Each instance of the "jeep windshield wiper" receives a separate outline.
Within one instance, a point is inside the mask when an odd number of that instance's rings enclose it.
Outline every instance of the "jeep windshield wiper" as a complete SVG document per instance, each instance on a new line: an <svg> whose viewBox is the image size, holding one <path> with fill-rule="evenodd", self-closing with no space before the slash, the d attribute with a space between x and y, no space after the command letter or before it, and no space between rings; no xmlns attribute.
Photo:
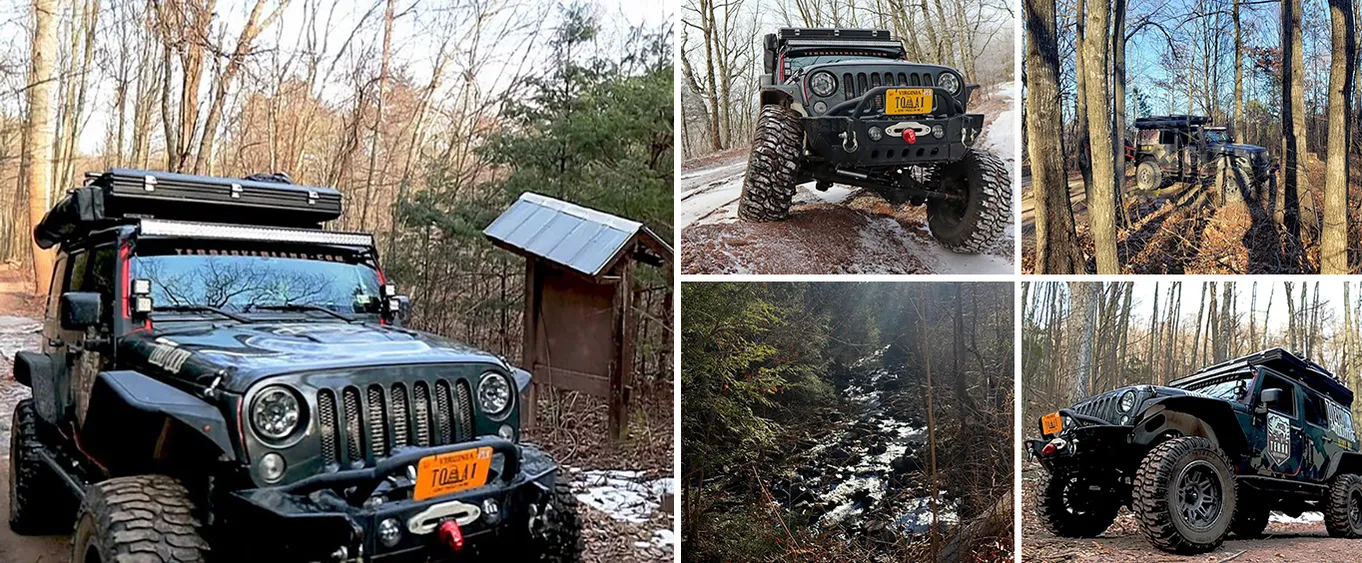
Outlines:
<svg viewBox="0 0 1362 563"><path fill-rule="evenodd" d="M267 305L258 305L250 304L243 307L243 312L248 312L253 309L281 311L314 311L321 312L342 320L352 323L356 321L355 317L343 314L318 305L289 303L291 304Z"/></svg>
<svg viewBox="0 0 1362 563"><path fill-rule="evenodd" d="M217 307L202 305L172 305L168 306L155 306L152 311L183 312L208 312L217 314L242 323L251 323L250 319L223 310Z"/></svg>

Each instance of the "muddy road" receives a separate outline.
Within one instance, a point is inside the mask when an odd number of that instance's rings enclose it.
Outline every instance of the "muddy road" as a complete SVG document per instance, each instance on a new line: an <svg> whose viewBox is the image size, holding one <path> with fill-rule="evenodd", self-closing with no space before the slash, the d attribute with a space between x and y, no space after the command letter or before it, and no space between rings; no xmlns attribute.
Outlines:
<svg viewBox="0 0 1362 563"><path fill-rule="evenodd" d="M1023 462L1023 513L1022 560L1028 563L1122 563L1136 561L1150 563L1211 563L1328 562L1345 563L1362 562L1362 541L1329 537L1319 513L1305 513L1299 519L1273 512L1265 538L1253 540L1238 539L1232 535L1214 552L1192 556L1179 556L1158 550L1149 545L1141 534L1133 515L1124 508L1114 524L1101 537L1090 539L1057 538L1042 526L1035 515L1035 480L1042 468L1030 462Z"/></svg>
<svg viewBox="0 0 1362 563"><path fill-rule="evenodd" d="M677 212L683 273L706 274L899 274L922 273L1009 274L1014 271L1015 225L1009 221L1003 235L985 252L977 255L957 254L945 249L931 237L924 206L894 206L870 191L837 184L820 193L811 182L797 186L789 218L775 223L738 222L737 209L747 164L747 151L739 149L684 163L677 179ZM973 102L970 111L985 114L985 129L976 146L994 151L1011 171L1016 159L1015 125L1019 114L1012 101L1017 91L1014 82L998 86L985 97ZM1021 189L1014 187L1014 200Z"/></svg>

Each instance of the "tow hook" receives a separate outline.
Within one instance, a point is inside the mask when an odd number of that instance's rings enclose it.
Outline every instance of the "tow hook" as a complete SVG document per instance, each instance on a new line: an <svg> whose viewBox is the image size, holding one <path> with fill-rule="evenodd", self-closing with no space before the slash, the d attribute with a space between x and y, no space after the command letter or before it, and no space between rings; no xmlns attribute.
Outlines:
<svg viewBox="0 0 1362 563"><path fill-rule="evenodd" d="M452 552L460 552L464 547L464 538L460 526L456 520L451 519L443 522L439 525L437 535L441 543L448 547Z"/></svg>
<svg viewBox="0 0 1362 563"><path fill-rule="evenodd" d="M1067 447L1067 442L1061 438L1055 438L1041 448L1041 456L1049 456L1063 450Z"/></svg>
<svg viewBox="0 0 1362 563"><path fill-rule="evenodd" d="M844 141L842 147L847 153L855 153L858 149L858 145L855 132L854 130L849 130L840 134L840 138Z"/></svg>

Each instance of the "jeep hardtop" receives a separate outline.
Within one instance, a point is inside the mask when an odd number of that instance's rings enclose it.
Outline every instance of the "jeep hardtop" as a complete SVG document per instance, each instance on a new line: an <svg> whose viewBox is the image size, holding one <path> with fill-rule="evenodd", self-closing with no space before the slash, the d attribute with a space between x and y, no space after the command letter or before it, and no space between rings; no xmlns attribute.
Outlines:
<svg viewBox="0 0 1362 563"><path fill-rule="evenodd" d="M1276 347L1204 368L1167 386L1137 385L1105 392L1040 418L1041 438L1026 440L1027 451L1045 468L1037 490L1037 514L1056 536L1093 538L1107 529L1122 505L1131 507L1147 540L1163 550L1185 553L1212 551L1232 532L1242 537L1261 537L1272 510L1298 517L1303 511L1321 511L1330 536L1362 538L1362 464L1350 410L1354 394L1323 366Z"/></svg>
<svg viewBox="0 0 1362 563"><path fill-rule="evenodd" d="M750 221L773 221L787 218L797 184L813 181L819 191L838 183L870 189L895 204L927 205L929 231L945 247L958 252L982 252L1001 235L1010 216L1012 191L1009 169L990 151L973 147L983 128L984 116L966 110L977 85L968 84L959 69L910 61L902 43L885 30L784 28L765 36L759 112L739 209L740 218Z"/></svg>
<svg viewBox="0 0 1362 563"><path fill-rule="evenodd" d="M10 527L24 534L73 531L72 562L151 561L422 561L494 555L512 560L577 561L581 547L576 505L552 458L520 437L521 395L531 376L494 355L405 327L407 301L383 275L372 235L321 229L341 214L341 196L336 190L293 185L281 174L238 179L118 169L92 175L51 209L33 233L40 246L57 250L39 350L16 354L13 375L33 392L14 409L10 448Z"/></svg>

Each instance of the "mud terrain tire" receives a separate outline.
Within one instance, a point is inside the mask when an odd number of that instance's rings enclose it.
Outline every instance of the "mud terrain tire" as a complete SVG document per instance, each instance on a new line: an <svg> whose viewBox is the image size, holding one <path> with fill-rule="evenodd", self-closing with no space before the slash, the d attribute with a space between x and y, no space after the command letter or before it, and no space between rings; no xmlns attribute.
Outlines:
<svg viewBox="0 0 1362 563"><path fill-rule="evenodd" d="M791 109L778 105L765 105L760 109L739 205L738 214L741 219L753 222L766 222L782 220L787 217L794 193L803 150L803 135L799 115Z"/></svg>
<svg viewBox="0 0 1362 563"><path fill-rule="evenodd" d="M1339 538L1362 538L1362 478L1354 474L1340 474L1335 479L1330 489L1324 512L1324 519L1329 536Z"/></svg>
<svg viewBox="0 0 1362 563"><path fill-rule="evenodd" d="M507 559L509 561L532 561L554 563L579 563L582 559L582 554L584 547L579 503L570 490L567 483L561 481L556 483L547 507L540 533L531 535L526 541L516 541L509 552L514 556Z"/></svg>
<svg viewBox="0 0 1362 563"><path fill-rule="evenodd" d="M936 199L929 200L927 206L928 224L933 237L948 249L958 253L976 254L983 252L1001 236L1011 215L1012 191L1011 177L1006 166L997 156L988 151L969 149L961 160L943 167L941 174L943 189L948 193L964 194L965 202Z"/></svg>
<svg viewBox="0 0 1362 563"><path fill-rule="evenodd" d="M129 561L156 563L203 563L210 548L201 535L201 524L188 491L175 479L159 474L110 479L91 486L81 507L72 539L72 561L110 563Z"/></svg>
<svg viewBox="0 0 1362 563"><path fill-rule="evenodd" d="M9 499L10 505L9 526L15 533L27 535L63 533L69 531L74 521L77 506L75 498L52 470L39 456L44 449L39 436L42 429L31 399L24 399L17 404L13 413L9 450Z"/></svg>
<svg viewBox="0 0 1362 563"><path fill-rule="evenodd" d="M1267 504L1260 502L1254 502L1247 499L1240 499L1230 530L1239 538L1257 538L1262 537L1264 531L1268 524L1271 511Z"/></svg>
<svg viewBox="0 0 1362 563"><path fill-rule="evenodd" d="M1151 191L1159 188L1163 186L1163 175L1161 169L1151 160L1144 160L1137 165L1136 172L1136 180L1138 189L1142 191Z"/></svg>
<svg viewBox="0 0 1362 563"><path fill-rule="evenodd" d="M1087 489L1085 481L1074 474L1053 475L1047 471L1042 471L1036 487L1037 501L1035 509L1037 516L1045 527L1057 536L1071 538L1090 538L1099 536L1109 527L1116 517L1121 505L1116 499L1102 496Z"/></svg>
<svg viewBox="0 0 1362 563"><path fill-rule="evenodd" d="M1145 457L1138 470L1134 486L1133 505L1141 528L1147 540L1157 548L1170 552L1186 554L1212 551L1222 543L1228 532L1235 513L1237 497L1236 481L1227 457L1213 441L1202 437L1182 437L1169 440L1153 448ZM1189 508L1188 501L1198 506Z"/></svg>

